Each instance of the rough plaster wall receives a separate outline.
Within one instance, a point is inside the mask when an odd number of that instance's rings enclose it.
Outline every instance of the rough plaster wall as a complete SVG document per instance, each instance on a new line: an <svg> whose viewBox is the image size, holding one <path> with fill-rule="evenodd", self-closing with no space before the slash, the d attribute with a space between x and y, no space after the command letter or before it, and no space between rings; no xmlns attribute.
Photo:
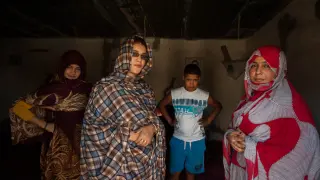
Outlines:
<svg viewBox="0 0 320 180"><path fill-rule="evenodd" d="M317 0L295 0L285 8L281 13L268 23L251 38L248 41L248 50L252 51L253 49L263 45L270 44L279 45L279 41L277 31L277 24L279 19L284 13L288 13L297 19L297 24L295 28L288 38L287 45L288 71L288 76L290 80L296 88L298 92L302 95L307 102L314 116L319 131L320 129L320 117L319 104L320 100L319 71L320 63L319 58L320 36L320 21L315 16L315 12L314 5Z"/></svg>
<svg viewBox="0 0 320 180"><path fill-rule="evenodd" d="M243 76L236 81L228 77L226 70L220 62L224 59L219 46L227 45L230 53L233 58L239 58L246 52L246 40L205 40L191 41L179 40L161 39L159 48L153 51L154 59L154 65L152 71L146 79L152 86L155 91L158 102L163 96L163 90L167 87L170 82L172 77L177 77L176 87L183 85L182 79L182 75L185 62L185 57L203 57L203 76L202 87L210 92L212 96L221 102L224 108L218 119L218 123L222 129L226 129L233 111L243 93ZM55 71L57 62L61 54L68 49L75 49L80 51L85 57L88 62L88 81L95 82L101 78L101 68L103 57L103 39L22 39L10 40L0 40L0 46L4 47L0 51L1 62L0 77L1 82L7 82L6 86L2 86L0 94L1 100L0 115L0 119L7 117L8 109L13 100L22 95L33 90L41 84L46 73ZM6 64L10 54L15 52L22 55L23 59L23 65L16 67L10 67ZM34 49L39 48L48 49L49 52L33 53L28 52L29 49ZM154 40L152 37L146 40L152 44Z"/></svg>

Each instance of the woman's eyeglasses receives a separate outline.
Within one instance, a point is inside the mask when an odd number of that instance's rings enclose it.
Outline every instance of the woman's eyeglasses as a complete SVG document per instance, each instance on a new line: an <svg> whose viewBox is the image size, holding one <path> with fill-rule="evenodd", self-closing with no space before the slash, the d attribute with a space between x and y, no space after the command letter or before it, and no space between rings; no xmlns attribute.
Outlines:
<svg viewBox="0 0 320 180"><path fill-rule="evenodd" d="M149 59L149 57L146 53L140 54L136 51L133 51L132 53L132 57L139 57L140 55L141 59L142 59L146 61L150 60Z"/></svg>

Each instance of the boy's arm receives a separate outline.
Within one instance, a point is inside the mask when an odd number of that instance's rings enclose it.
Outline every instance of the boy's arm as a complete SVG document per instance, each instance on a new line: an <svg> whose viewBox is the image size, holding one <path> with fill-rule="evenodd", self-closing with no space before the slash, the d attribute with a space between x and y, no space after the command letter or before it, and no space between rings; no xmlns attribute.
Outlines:
<svg viewBox="0 0 320 180"><path fill-rule="evenodd" d="M220 102L216 100L214 100L210 95L208 98L208 106L212 106L214 109L207 118L203 118L199 120L199 122L202 126L206 127L206 126L210 125L215 118L220 112L222 110L222 106Z"/></svg>
<svg viewBox="0 0 320 180"><path fill-rule="evenodd" d="M220 112L222 110L222 106L220 102L216 100L214 100L209 94L208 102L208 106L212 106L214 109L210 114L208 118L208 123L210 124Z"/></svg>
<svg viewBox="0 0 320 180"><path fill-rule="evenodd" d="M167 121L170 125L171 123L172 125L173 121L166 109L166 106L172 103L172 98L171 94L168 94L160 103L159 108L160 106L160 110L163 116Z"/></svg>

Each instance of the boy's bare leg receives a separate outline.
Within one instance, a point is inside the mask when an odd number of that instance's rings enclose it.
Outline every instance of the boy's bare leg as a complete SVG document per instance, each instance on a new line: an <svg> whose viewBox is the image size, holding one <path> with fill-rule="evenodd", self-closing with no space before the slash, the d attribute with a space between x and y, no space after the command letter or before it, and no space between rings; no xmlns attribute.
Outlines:
<svg viewBox="0 0 320 180"><path fill-rule="evenodd" d="M185 179L190 180L194 180L195 179L195 175L190 173L187 171L186 172L186 176L187 178Z"/></svg>
<svg viewBox="0 0 320 180"><path fill-rule="evenodd" d="M172 173L170 180L179 180L180 174L182 172L177 172L173 174Z"/></svg>

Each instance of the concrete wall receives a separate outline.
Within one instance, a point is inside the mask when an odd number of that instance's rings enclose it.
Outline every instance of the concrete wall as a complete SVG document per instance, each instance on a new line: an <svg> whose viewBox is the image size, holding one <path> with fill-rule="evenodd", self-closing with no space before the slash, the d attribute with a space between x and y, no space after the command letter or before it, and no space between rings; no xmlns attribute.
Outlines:
<svg viewBox="0 0 320 180"><path fill-rule="evenodd" d="M56 66L62 53L69 49L75 49L80 51L85 57L88 63L88 80L94 82L98 80L102 77L103 59L103 39L1 39L0 44L1 49L0 52L1 63L0 70L0 78L1 82L5 83L0 90L1 103L0 112L0 119L7 117L8 109L13 101L18 97L33 90L41 84L46 73L50 73L56 71ZM169 84L172 77L176 77L177 81L175 87L182 86L182 75L186 57L199 57L203 61L201 65L203 71L203 75L201 87L210 92L212 96L223 104L224 108L217 121L217 122L222 129L227 129L231 114L243 93L243 76L236 81L227 76L226 70L220 61L224 60L219 46L227 45L231 56L234 58L241 58L246 51L246 40L205 40L191 41L179 40L161 39L159 47L154 50L154 65L152 71L146 79L152 86L155 91L157 100L160 100L163 96L163 91ZM8 66L8 60L11 54L18 54L22 56L23 62L21 66ZM48 49L48 52L30 52L31 49ZM152 44L155 39L151 38L146 40Z"/></svg>

